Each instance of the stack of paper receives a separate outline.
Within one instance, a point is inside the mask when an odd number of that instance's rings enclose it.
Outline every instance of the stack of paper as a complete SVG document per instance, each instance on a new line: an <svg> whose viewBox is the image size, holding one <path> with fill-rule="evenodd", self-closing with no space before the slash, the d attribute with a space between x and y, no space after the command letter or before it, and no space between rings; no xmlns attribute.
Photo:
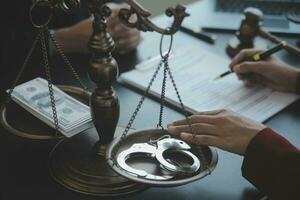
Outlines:
<svg viewBox="0 0 300 200"><path fill-rule="evenodd" d="M174 50L170 59L169 64L183 100L183 102L189 112L194 113L201 111L205 111L225 108L229 109L256 120L262 122L281 110L299 98L298 95L277 92L270 89L259 86L248 88L244 86L242 82L238 80L234 74L229 75L215 81L215 77L228 70L229 60L215 55L211 53L195 47L188 47ZM135 69L129 72L122 74L119 81L133 86L143 90L146 88L152 75L160 60L159 56L150 59L138 64ZM167 101L176 106L179 106L179 102L169 79L167 86L166 95ZM160 96L163 71L161 71L152 87L150 93L158 97Z"/></svg>

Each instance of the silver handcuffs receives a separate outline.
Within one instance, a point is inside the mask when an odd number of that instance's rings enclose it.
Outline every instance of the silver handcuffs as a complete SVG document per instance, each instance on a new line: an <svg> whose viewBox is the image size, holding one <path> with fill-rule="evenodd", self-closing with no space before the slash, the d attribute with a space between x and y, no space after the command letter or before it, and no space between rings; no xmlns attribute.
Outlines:
<svg viewBox="0 0 300 200"><path fill-rule="evenodd" d="M146 178L144 179L159 180L169 180L173 178L179 174L191 174L195 173L199 170L200 166L200 162L198 158L194 154L189 151L191 148L186 142L173 138L168 135L166 135L155 141L150 141L146 143L138 143L134 144L129 148L123 151L118 155L117 160L118 165L124 170L136 176ZM134 168L128 165L127 162L129 159L134 157L142 157L155 158L158 162L163 171L164 170L168 172L163 175L157 175L151 174L143 170ZM191 165L187 166L180 166L174 162L170 162L166 159L165 159L164 155L167 151L178 152L190 157L193 161Z"/></svg>

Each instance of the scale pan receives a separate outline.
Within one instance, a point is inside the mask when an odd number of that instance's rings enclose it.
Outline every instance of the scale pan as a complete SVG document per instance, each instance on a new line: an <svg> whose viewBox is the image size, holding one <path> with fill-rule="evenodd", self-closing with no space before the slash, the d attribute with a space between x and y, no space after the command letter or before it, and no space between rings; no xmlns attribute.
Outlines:
<svg viewBox="0 0 300 200"><path fill-rule="evenodd" d="M205 170L203 167L204 159L200 156L199 149L194 146L190 145L192 147L191 152L199 158L201 165L200 169L196 173L191 176L175 176L174 178L167 180L152 180L137 176L126 171L119 166L118 165L116 160L119 154L123 151L129 148L136 143L145 143L151 140L155 140L159 138L164 135L170 135L166 130L154 129L148 129L146 130L142 130L129 133L126 137L121 140L121 137L116 138L108 147L106 153L106 158L109 164L115 172L124 177L130 180L144 184L157 187L170 187L182 185L198 180L205 177L213 171L217 164L218 159L218 155L216 149L211 147L203 146L201 151L204 153L208 166ZM154 161L149 162L149 158L140 158L132 158L132 161L128 160L128 165L134 168L138 169L142 169L149 173L157 175L161 175L163 174L158 174L161 168L159 163Z"/></svg>

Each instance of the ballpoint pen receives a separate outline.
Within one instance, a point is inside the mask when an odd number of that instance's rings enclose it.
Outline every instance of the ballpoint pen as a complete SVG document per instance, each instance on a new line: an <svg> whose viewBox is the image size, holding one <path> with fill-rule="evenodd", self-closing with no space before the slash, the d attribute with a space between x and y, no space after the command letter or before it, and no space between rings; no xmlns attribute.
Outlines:
<svg viewBox="0 0 300 200"><path fill-rule="evenodd" d="M216 40L216 36L214 35L207 35L203 33L200 31L195 31L186 27L182 26L181 25L180 30L188 34L201 40L205 41L209 43L214 44Z"/></svg>
<svg viewBox="0 0 300 200"><path fill-rule="evenodd" d="M283 41L281 42L272 48L260 53L258 53L247 59L242 60L245 61L247 61L254 62L267 59L268 57L277 52L283 49L284 49L287 44L285 41ZM232 73L234 72L230 70L229 70L216 77L215 80L219 79Z"/></svg>

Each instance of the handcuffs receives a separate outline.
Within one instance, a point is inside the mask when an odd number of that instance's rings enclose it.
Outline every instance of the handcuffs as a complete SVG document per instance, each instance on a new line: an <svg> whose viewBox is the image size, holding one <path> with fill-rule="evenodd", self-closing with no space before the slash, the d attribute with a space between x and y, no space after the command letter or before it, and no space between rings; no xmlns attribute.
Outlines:
<svg viewBox="0 0 300 200"><path fill-rule="evenodd" d="M199 170L200 166L200 162L198 158L194 154L189 151L191 148L186 142L173 138L172 139L169 135L165 135L156 140L151 140L146 143L138 143L134 144L129 148L123 151L118 155L117 159L117 163L119 167L133 175L147 179L156 180L169 180L173 178L179 174L194 174ZM143 170L134 168L128 165L127 162L129 159L135 157L140 157L156 159L156 160L160 165L161 169L165 171L164 175L159 175L151 174ZM166 159L164 155L168 151L181 153L189 157L193 160L192 164L188 166L181 166L171 161Z"/></svg>

